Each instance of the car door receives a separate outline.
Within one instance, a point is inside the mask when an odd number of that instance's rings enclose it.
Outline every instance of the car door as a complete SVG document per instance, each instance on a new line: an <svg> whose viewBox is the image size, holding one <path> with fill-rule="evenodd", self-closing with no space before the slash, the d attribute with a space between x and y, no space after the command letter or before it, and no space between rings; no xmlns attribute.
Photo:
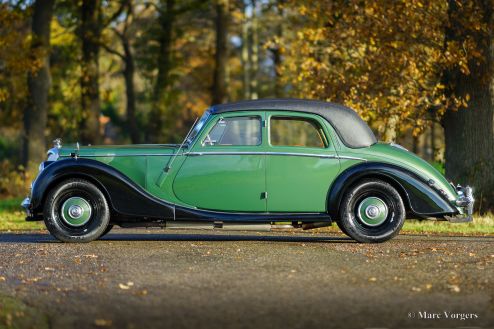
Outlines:
<svg viewBox="0 0 494 329"><path fill-rule="evenodd" d="M264 112L236 112L217 116L211 119L188 154L173 183L174 193L181 201L198 208L223 211L250 212L266 212L266 201L264 197L265 185L265 154L260 152L262 147Z"/></svg>
<svg viewBox="0 0 494 329"><path fill-rule="evenodd" d="M267 208L268 212L325 212L327 207L327 198L329 187L339 172L340 164L334 146L331 142L329 128L320 116L293 112L290 114L286 112L267 112L269 142L266 162Z"/></svg>

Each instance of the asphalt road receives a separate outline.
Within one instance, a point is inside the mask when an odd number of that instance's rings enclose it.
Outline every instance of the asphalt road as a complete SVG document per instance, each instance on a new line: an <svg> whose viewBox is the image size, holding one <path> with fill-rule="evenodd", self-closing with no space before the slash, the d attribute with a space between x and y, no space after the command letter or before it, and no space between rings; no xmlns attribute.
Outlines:
<svg viewBox="0 0 494 329"><path fill-rule="evenodd" d="M103 240L87 244L60 244L45 233L0 234L0 295L14 297L47 316L49 328L90 328L94 327L135 328L373 328L494 328L494 237L450 237L411 235L398 237L387 243L375 245L358 244L340 235L302 232L255 233L249 232L229 232L213 233L188 231L130 230L115 229Z"/></svg>

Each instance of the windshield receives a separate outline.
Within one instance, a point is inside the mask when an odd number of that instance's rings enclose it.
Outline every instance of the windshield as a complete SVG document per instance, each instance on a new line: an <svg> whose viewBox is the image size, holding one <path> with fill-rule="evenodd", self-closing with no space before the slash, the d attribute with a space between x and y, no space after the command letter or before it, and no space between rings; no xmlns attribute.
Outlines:
<svg viewBox="0 0 494 329"><path fill-rule="evenodd" d="M200 131L208 119L210 115L210 111L208 110L206 110L195 126L187 139L187 143L189 144L193 141Z"/></svg>

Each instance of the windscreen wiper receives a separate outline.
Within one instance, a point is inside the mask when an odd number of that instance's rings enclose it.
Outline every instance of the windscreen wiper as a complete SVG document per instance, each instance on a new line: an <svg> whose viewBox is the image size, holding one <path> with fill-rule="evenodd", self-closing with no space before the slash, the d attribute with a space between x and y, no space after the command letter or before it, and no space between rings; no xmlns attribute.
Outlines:
<svg viewBox="0 0 494 329"><path fill-rule="evenodd" d="M161 173L156 182L156 184L160 187L162 186L166 179L168 173L171 171L173 162L183 148L195 126L198 120L197 116L192 126L188 132L180 146L172 158L168 163L163 169Z"/></svg>

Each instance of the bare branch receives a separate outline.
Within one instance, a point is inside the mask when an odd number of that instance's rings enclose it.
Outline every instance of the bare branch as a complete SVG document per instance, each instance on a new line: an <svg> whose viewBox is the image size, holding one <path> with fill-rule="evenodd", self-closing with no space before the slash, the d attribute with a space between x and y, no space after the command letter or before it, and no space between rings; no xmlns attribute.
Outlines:
<svg viewBox="0 0 494 329"><path fill-rule="evenodd" d="M110 47L106 44L102 42L101 41L100 45L103 49L109 53L117 56L121 59L124 60L125 58L124 54L123 54L116 50Z"/></svg>

